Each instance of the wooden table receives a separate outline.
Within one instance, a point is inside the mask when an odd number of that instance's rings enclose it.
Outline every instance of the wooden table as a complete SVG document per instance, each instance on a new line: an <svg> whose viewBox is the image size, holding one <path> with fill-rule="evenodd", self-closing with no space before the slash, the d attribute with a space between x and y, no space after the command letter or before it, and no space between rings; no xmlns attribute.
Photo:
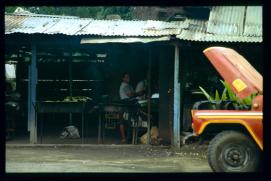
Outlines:
<svg viewBox="0 0 271 181"><path fill-rule="evenodd" d="M52 101L37 101L35 105L36 116L35 116L37 120L38 114L39 113L81 113L81 122L82 120L81 133L82 143L84 143L84 117L85 113L90 112L93 108L94 107L92 102L91 101L87 102L79 101L81 102L70 102ZM43 119L41 119L41 123L40 130L41 130L40 143L42 143L43 129Z"/></svg>

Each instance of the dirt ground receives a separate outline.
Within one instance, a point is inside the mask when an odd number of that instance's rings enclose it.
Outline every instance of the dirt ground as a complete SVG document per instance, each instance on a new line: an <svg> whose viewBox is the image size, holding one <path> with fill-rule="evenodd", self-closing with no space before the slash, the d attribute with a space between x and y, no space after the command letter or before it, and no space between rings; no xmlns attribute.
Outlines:
<svg viewBox="0 0 271 181"><path fill-rule="evenodd" d="M46 144L40 145L6 144L6 173L31 173L44 172L48 173L65 172L97 172L101 173L105 172L110 173L120 172L118 173L155 172L165 173L200 172L212 172L208 164L206 156L207 145L194 144L182 146L181 149L174 149L167 146L132 145L97 145L93 144L89 145L53 145Z"/></svg>

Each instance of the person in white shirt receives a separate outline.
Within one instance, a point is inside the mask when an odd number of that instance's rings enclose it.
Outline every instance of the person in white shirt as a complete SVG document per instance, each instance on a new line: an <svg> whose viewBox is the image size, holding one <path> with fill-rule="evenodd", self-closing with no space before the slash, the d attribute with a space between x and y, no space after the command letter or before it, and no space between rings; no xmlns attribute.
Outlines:
<svg viewBox="0 0 271 181"><path fill-rule="evenodd" d="M122 78L122 82L120 86L119 91L120 98L121 100L126 99L132 98L135 94L135 92L133 88L129 83L130 81L130 77L128 73L124 73Z"/></svg>
<svg viewBox="0 0 271 181"><path fill-rule="evenodd" d="M136 88L135 92L139 95L135 98L138 100L142 100L146 99L146 92L147 84L147 80L142 80L140 81L139 81L136 87Z"/></svg>
<svg viewBox="0 0 271 181"><path fill-rule="evenodd" d="M120 99L123 100L129 100L131 98L135 97L137 95L134 90L132 86L129 84L130 80L130 77L128 73L124 73L122 77L122 82L120 86L119 91ZM120 125L121 143L125 143L127 142L126 137L125 130L125 126L124 125L126 120L126 124L127 122L129 127L128 113L124 113L124 115L125 115L123 119L127 119L125 120L121 120Z"/></svg>

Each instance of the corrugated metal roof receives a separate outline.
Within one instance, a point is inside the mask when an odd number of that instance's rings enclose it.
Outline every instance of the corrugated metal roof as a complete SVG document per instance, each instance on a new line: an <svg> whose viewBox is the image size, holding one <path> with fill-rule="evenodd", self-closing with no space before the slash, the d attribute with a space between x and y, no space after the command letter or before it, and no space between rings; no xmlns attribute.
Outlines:
<svg viewBox="0 0 271 181"><path fill-rule="evenodd" d="M62 16L30 14L5 14L5 34L20 33L26 33L31 34L35 33L50 34L79 35L90 35L128 37L158 37L174 35L178 38L183 40L196 41L241 42L262 42L262 6L220 6L218 7L212 7L208 21L189 19L182 21L176 21L168 22L147 20L149 21L137 21L115 20L96 20L88 18L83 18Z"/></svg>
<svg viewBox="0 0 271 181"><path fill-rule="evenodd" d="M190 31L184 30L181 34L177 35L177 38L184 40L194 41L213 42L263 42L262 37L256 37L238 36L220 35L214 34L210 34L199 32L194 32L194 33Z"/></svg>
<svg viewBox="0 0 271 181"><path fill-rule="evenodd" d="M262 6L247 6L249 7L242 6L224 6L220 7L213 7L210 13L209 21L204 21L188 20L188 28L184 28L178 36L177 34L177 38L185 40L196 41L202 41L235 42L262 42Z"/></svg>
<svg viewBox="0 0 271 181"><path fill-rule="evenodd" d="M30 34L34 33L53 34L78 35L91 35L114 36L156 36L171 35L178 34L180 30L185 25L180 22L176 22L150 21L137 21L115 20L95 20L88 18L67 18L63 17L55 16L27 15L5 15L5 34L18 33L26 33Z"/></svg>
<svg viewBox="0 0 271 181"><path fill-rule="evenodd" d="M199 41L218 42L262 42L262 36L253 36L237 35L233 35L214 33L208 33L207 30L208 21L203 21L189 20L187 23L189 24L188 27L183 29L180 34L179 33L176 37L183 40L194 41Z"/></svg>
<svg viewBox="0 0 271 181"><path fill-rule="evenodd" d="M106 43L132 43L137 42L146 43L158 41L168 41L170 40L170 36L164 36L162 37L150 37L152 38L146 37L141 37L139 38L135 37L131 37L111 38L83 38L80 43L83 44L89 44Z"/></svg>
<svg viewBox="0 0 271 181"><path fill-rule="evenodd" d="M246 7L244 6L223 6L221 7L213 7L210 13L207 29L207 33L212 33L224 35L243 35L244 19Z"/></svg>
<svg viewBox="0 0 271 181"><path fill-rule="evenodd" d="M113 21L103 20L92 20L87 26L79 31L76 35L83 35L90 34L94 35L111 36L154 36L173 35L178 33L180 28L184 26L179 22L174 22L152 21L151 20L145 21L131 21L117 20Z"/></svg>
<svg viewBox="0 0 271 181"><path fill-rule="evenodd" d="M213 7L210 13L207 30L208 33L222 34L225 35L258 36L262 36L262 6L224 6L220 7Z"/></svg>
<svg viewBox="0 0 271 181"><path fill-rule="evenodd" d="M249 36L262 36L262 7L260 6L248 6L247 8L245 24L244 35Z"/></svg>

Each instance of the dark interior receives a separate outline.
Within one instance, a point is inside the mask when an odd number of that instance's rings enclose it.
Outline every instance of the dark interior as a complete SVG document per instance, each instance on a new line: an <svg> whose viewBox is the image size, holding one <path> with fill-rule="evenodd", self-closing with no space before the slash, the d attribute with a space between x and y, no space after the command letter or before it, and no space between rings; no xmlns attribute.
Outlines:
<svg viewBox="0 0 271 181"><path fill-rule="evenodd" d="M169 122L172 118L172 92L168 91L174 89L173 83L174 71L174 46L164 43L122 43L88 44L80 45L78 37L71 41L66 36L61 44L60 41L63 36L55 36L56 43L52 40L47 44L41 44L37 46L37 65L38 73L37 96L37 101L52 100L50 101L62 100L68 96L87 96L93 99L94 104L100 104L102 95L108 95L112 101L120 99L118 93L121 80L121 76L123 72L129 72L131 79L130 81L134 89L137 82L145 78L149 69L151 72L151 94L159 92L160 96L158 125L162 134L164 129L168 134ZM206 48L212 46L223 46L232 48L248 59L253 66L261 73L263 73L262 57L262 53L252 47L255 45L236 43L205 43L180 41L180 73L182 110L183 112L182 127L183 131L190 131L191 127L190 110L193 104L197 101L206 99L203 95L193 93L200 85L210 91L221 88L219 81L221 78L205 57L202 52ZM22 142L28 143L27 119L28 73L28 68L31 57L29 42L24 44L15 44L16 34L7 45L5 54L6 62L16 64L16 92L21 93L19 117L16 120L16 126L15 137L9 142L23 140ZM59 136L65 126L70 123L70 115L62 113L54 114L45 114L39 115L43 121L43 143L81 143L80 139L69 140L59 139ZM97 143L98 111L92 113L85 116L86 124L84 128L87 139L84 143ZM106 143L117 143L119 136L117 128L107 130ZM72 114L72 124L81 129L81 115L77 113ZM71 42L66 45L65 41Z"/></svg>

